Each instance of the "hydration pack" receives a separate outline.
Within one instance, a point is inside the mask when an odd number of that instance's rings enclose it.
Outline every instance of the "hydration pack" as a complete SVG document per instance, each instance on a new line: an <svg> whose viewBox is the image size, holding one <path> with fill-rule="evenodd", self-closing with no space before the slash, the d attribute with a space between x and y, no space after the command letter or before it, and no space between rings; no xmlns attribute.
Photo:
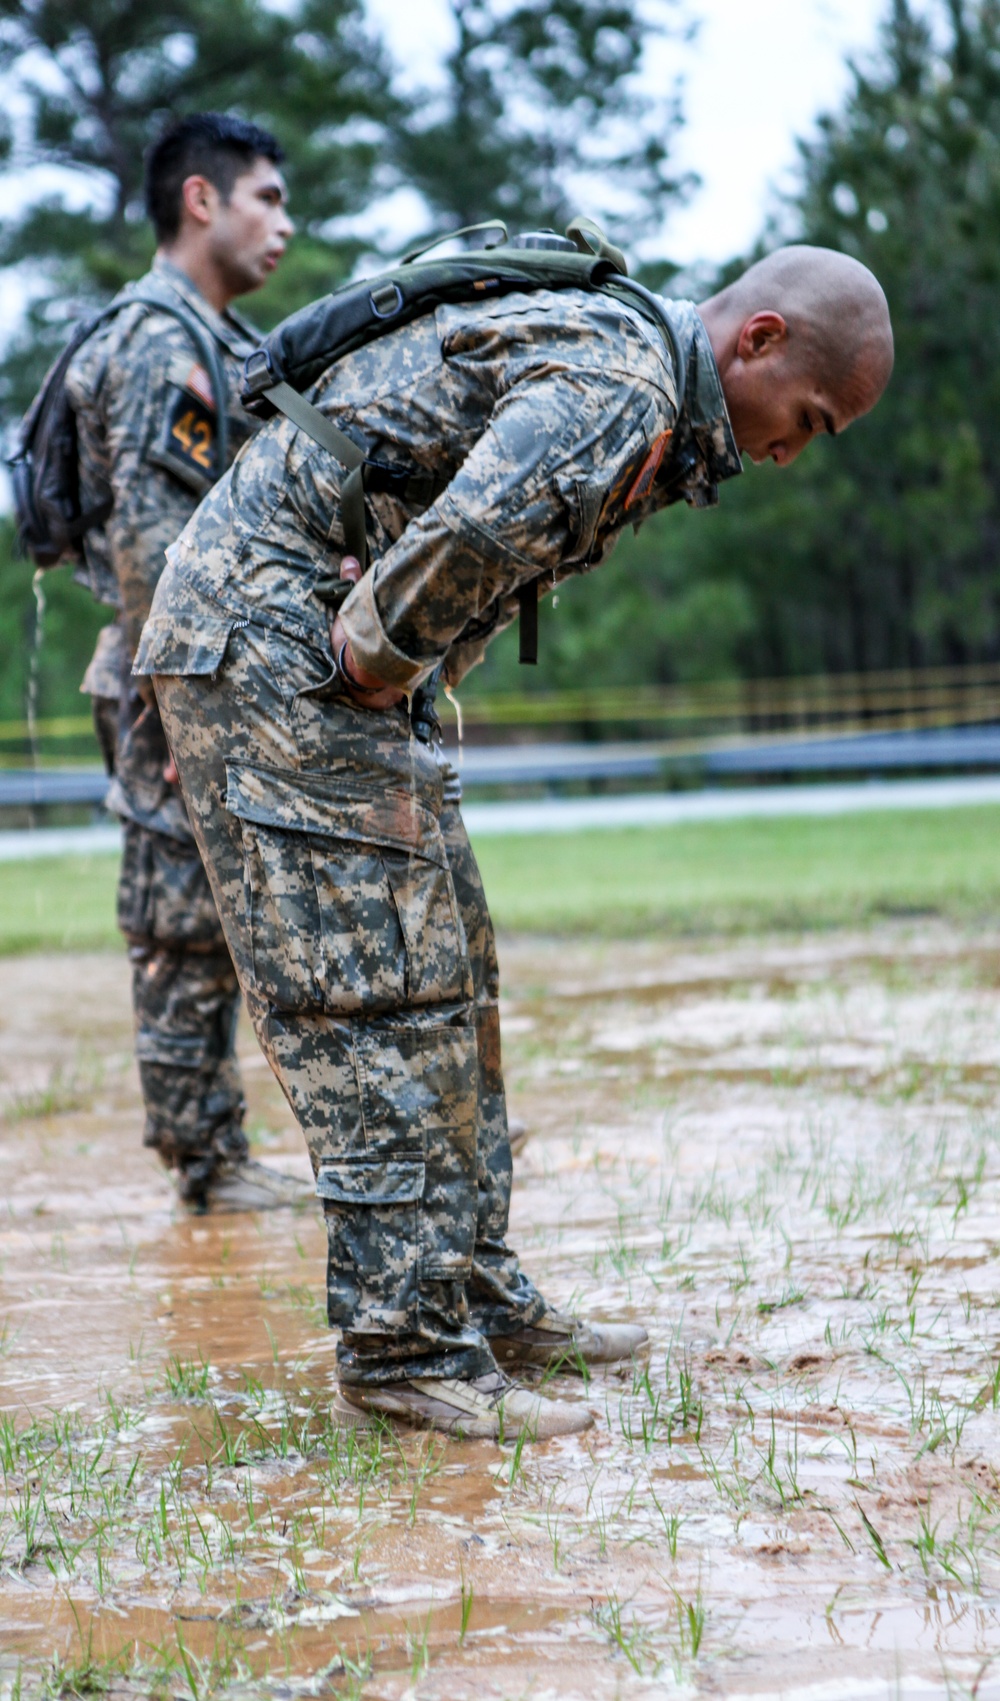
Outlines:
<svg viewBox="0 0 1000 1701"><path fill-rule="evenodd" d="M472 302L516 292L569 289L599 290L626 300L656 325L672 357L680 407L685 376L668 319L658 298L628 276L625 260L592 220L579 217L569 224L565 238L548 230L508 238L507 227L497 221L460 230L441 240L497 233L498 241L453 257L425 258L430 249L417 250L394 267L366 280L344 286L286 318L245 361L241 401L248 412L266 420L280 411L330 453L348 470L341 490L341 517L346 551L367 568L364 492L394 489L405 495L411 482L427 482L426 476L368 461L362 449L304 396L335 361L374 339L406 325L443 304ZM537 661L538 585L534 580L519 589L521 662Z"/></svg>
<svg viewBox="0 0 1000 1701"><path fill-rule="evenodd" d="M216 411L213 477L219 478L227 465L227 418L228 398L224 372L215 341L196 315L172 294L147 286L121 298L81 323L49 370L22 423L15 452L7 461L11 476L19 546L38 568L50 568L67 558L81 559L83 534L107 520L114 503L111 495L85 511L81 507L76 417L64 382L71 361L89 337L123 309L139 303L171 315L185 327L210 378Z"/></svg>

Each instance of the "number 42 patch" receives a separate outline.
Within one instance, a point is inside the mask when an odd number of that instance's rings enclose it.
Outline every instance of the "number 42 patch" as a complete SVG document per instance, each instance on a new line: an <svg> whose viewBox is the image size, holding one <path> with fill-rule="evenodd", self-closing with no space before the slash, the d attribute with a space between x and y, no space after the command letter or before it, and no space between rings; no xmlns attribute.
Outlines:
<svg viewBox="0 0 1000 1701"><path fill-rule="evenodd" d="M162 428L150 458L174 473L200 493L205 491L215 479L216 418L208 374L196 364L180 383L170 383L168 401Z"/></svg>

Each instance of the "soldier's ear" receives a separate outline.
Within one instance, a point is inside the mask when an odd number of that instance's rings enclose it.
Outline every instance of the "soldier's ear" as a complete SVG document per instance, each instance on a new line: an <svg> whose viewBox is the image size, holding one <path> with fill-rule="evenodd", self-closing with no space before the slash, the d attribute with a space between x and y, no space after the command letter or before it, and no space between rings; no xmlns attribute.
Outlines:
<svg viewBox="0 0 1000 1701"><path fill-rule="evenodd" d="M220 200L219 191L209 179L199 174L193 174L184 180L182 187L182 204L185 214L198 225L206 226L211 223Z"/></svg>
<svg viewBox="0 0 1000 1701"><path fill-rule="evenodd" d="M758 359L776 350L788 340L788 329L787 322L780 313L772 310L761 310L747 319L741 328L737 342L736 353L743 362Z"/></svg>

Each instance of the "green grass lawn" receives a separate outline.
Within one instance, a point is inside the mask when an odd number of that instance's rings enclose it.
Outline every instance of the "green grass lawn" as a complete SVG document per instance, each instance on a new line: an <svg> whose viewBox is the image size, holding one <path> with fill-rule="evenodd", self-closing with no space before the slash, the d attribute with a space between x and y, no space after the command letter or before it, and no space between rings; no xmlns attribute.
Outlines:
<svg viewBox="0 0 1000 1701"><path fill-rule="evenodd" d="M944 811L870 813L831 818L754 820L479 840L476 846L497 926L510 930L620 933L734 931L838 925L894 913L933 912L969 919L1000 914L1000 808L982 806ZM114 856L74 857L0 865L0 953L37 949L102 947L118 942L114 922Z"/></svg>
<svg viewBox="0 0 1000 1701"><path fill-rule="evenodd" d="M607 933L734 931L838 925L895 913L933 911L964 918L1000 913L1000 807L976 806L961 809L864 813L825 818L751 819L531 838L482 839L476 847L494 915L500 927L529 930L585 929Z"/></svg>
<svg viewBox="0 0 1000 1701"><path fill-rule="evenodd" d="M115 888L118 860L115 854L98 854L0 863L0 955L40 949L79 949L122 945L115 926Z"/></svg>

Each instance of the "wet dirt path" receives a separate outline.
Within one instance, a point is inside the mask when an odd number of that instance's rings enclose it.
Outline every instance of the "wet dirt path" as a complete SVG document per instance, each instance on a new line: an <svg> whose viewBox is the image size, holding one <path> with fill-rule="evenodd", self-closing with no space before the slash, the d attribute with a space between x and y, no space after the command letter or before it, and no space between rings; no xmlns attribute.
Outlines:
<svg viewBox="0 0 1000 1701"><path fill-rule="evenodd" d="M555 1385L598 1413L589 1435L520 1450L351 1428L331 1404L333 1353L321 1311L325 1235L314 1213L193 1221L178 1211L155 1161L141 1149L124 964L115 955L8 959L0 976L0 1493L0 1697L69 1694L427 1697L808 1696L1000 1696L1000 1149L1000 939L902 924L862 933L722 944L505 942L505 1058L512 1104L534 1131L518 1167L511 1234L532 1273L559 1304L647 1321L654 1340L648 1366ZM258 1153L306 1175L307 1161L282 1100L247 1034L244 1049Z"/></svg>

